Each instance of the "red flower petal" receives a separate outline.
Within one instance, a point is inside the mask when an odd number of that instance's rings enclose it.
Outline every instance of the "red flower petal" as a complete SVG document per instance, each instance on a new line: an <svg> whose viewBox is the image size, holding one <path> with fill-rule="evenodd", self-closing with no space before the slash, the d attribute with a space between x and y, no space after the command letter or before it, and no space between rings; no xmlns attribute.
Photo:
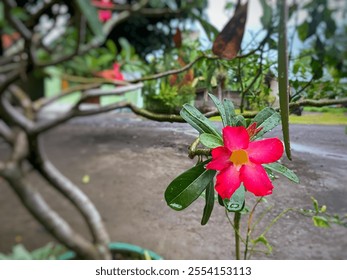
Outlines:
<svg viewBox="0 0 347 280"><path fill-rule="evenodd" d="M228 149L222 146L212 149L212 161L206 165L206 169L221 170L231 165L230 159L231 153Z"/></svg>
<svg viewBox="0 0 347 280"><path fill-rule="evenodd" d="M250 192L257 196L264 196L268 195L272 193L273 186L271 181L268 176L264 168L259 164L249 164L247 165L243 165L240 170L240 177L246 189Z"/></svg>
<svg viewBox="0 0 347 280"><path fill-rule="evenodd" d="M268 163L274 162L280 159L284 151L283 143L277 138L270 138L266 139L252 142L250 142L247 150L249 158L251 162L259 164Z"/></svg>
<svg viewBox="0 0 347 280"><path fill-rule="evenodd" d="M226 126L223 130L223 138L224 146L227 148L231 151L243 149L247 149L247 148L249 144L249 136L247 130L243 126L235 127Z"/></svg>
<svg viewBox="0 0 347 280"><path fill-rule="evenodd" d="M227 198L230 199L230 198L234 192L238 189L241 183L240 177L240 173L237 171L235 167L231 165L227 168L223 169L216 177L217 179L215 188L217 192L222 198L223 199Z"/></svg>

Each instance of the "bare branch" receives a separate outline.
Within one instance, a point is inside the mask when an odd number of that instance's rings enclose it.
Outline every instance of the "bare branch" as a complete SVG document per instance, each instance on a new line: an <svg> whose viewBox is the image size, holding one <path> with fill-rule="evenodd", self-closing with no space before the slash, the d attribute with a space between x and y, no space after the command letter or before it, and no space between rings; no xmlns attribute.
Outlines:
<svg viewBox="0 0 347 280"><path fill-rule="evenodd" d="M73 58L79 54L80 48L82 43L81 43L85 36L86 26L85 18L81 15L80 14L77 28L78 32L78 36L75 49L72 53L62 56L61 56L56 59L52 61L46 62L42 62L36 61L35 63L37 67L47 67L53 65L60 64Z"/></svg>
<svg viewBox="0 0 347 280"><path fill-rule="evenodd" d="M5 76L0 76L0 96L3 95L8 86L19 78L20 74L20 70L16 70L9 73Z"/></svg>
<svg viewBox="0 0 347 280"><path fill-rule="evenodd" d="M29 212L60 242L81 256L83 256L89 259L100 259L104 257L99 252L99 250L72 229L56 212L52 210L40 194L32 188L26 180L24 180L23 175L17 165L12 165L2 169L0 175L4 177L20 199Z"/></svg>
<svg viewBox="0 0 347 280"><path fill-rule="evenodd" d="M16 164L22 162L27 156L29 152L29 150L27 138L25 133L21 130L20 130L15 137L14 145L13 148L13 152L11 156L11 161Z"/></svg>
<svg viewBox="0 0 347 280"><path fill-rule="evenodd" d="M10 121L12 121L12 122L26 131L30 131L34 126L34 123L28 119L12 106L8 100L7 96L6 95L2 95L1 97L0 95L0 109L1 109L10 117Z"/></svg>
<svg viewBox="0 0 347 280"><path fill-rule="evenodd" d="M30 99L27 95L21 88L14 84L12 84L11 86L10 84L9 90L17 100L18 100L21 107L24 110L24 114L26 118L30 120L34 120L34 116L33 105Z"/></svg>
<svg viewBox="0 0 347 280"><path fill-rule="evenodd" d="M91 89L84 92L83 95L77 105L77 106L81 103L87 99L91 97L98 97L114 95L122 95L125 93L137 90L142 88L143 87L143 83L136 83L138 84L134 84L125 86L117 87L113 89L106 89L108 90L100 89Z"/></svg>
<svg viewBox="0 0 347 280"><path fill-rule="evenodd" d="M0 119L0 137L1 137L8 143L12 143L14 140L14 136L10 128Z"/></svg>
<svg viewBox="0 0 347 280"><path fill-rule="evenodd" d="M60 93L50 98L41 98L34 102L33 107L36 112L44 107L49 105L60 99L70 95L79 91L82 91L95 88L100 87L101 83L89 83L91 84L86 84L73 86L64 90Z"/></svg>
<svg viewBox="0 0 347 280"><path fill-rule="evenodd" d="M16 2L12 0L4 0L4 4L5 8L7 11L5 14L6 19L10 22L13 27L17 30L26 41L30 41L32 36L32 33L26 26L19 18L13 16L11 12L12 8L15 8L16 6Z"/></svg>
<svg viewBox="0 0 347 280"><path fill-rule="evenodd" d="M66 80L69 81L79 83L85 83L89 84L92 83L97 83L101 85L104 84L123 85L127 85L130 83L126 81L114 80L98 77L87 77L77 76L66 74L65 75L64 73L60 75L61 78Z"/></svg>
<svg viewBox="0 0 347 280"><path fill-rule="evenodd" d="M39 9L33 14L32 15L30 24L33 25L43 14L55 4L59 2L59 0L52 0L48 1L44 1L42 7Z"/></svg>
<svg viewBox="0 0 347 280"><path fill-rule="evenodd" d="M41 175L57 190L74 205L84 218L91 232L95 242L99 245L103 247L104 251L107 251L107 247L110 240L100 215L91 201L80 189L61 173L48 159L45 154L41 144L37 139L31 142L31 157L30 162Z"/></svg>
<svg viewBox="0 0 347 280"><path fill-rule="evenodd" d="M171 75L177 74L185 71L189 69L196 63L202 59L206 59L215 60L220 58L216 56L209 57L211 56L201 55L191 62L183 67L178 69L171 70L153 75L136 79L130 80L128 80L128 82L133 83L135 83L143 81L153 80L165 77Z"/></svg>

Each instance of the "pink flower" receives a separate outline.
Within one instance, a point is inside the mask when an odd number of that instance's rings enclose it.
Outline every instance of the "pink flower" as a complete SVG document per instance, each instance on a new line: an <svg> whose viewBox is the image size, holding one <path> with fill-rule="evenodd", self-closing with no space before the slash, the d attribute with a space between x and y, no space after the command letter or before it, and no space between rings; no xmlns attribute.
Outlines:
<svg viewBox="0 0 347 280"><path fill-rule="evenodd" d="M98 13L99 20L102 22L105 22L109 20L112 16L112 12L108 10L99 10Z"/></svg>
<svg viewBox="0 0 347 280"><path fill-rule="evenodd" d="M243 126L235 127L226 126L223 130L223 140L224 146L217 147L212 150L212 161L206 165L206 169L211 169L219 171L216 182L215 188L218 194L224 199L229 199L232 195L240 186L242 182L246 189L257 196L264 196L272 193L273 186L262 164L274 162L281 158L284 150L282 142L277 138L271 138L255 141L250 141L250 135ZM249 131L254 131L254 127L252 127Z"/></svg>
<svg viewBox="0 0 347 280"><path fill-rule="evenodd" d="M123 75L120 71L120 64L116 63L114 63L113 66L114 74L114 78L115 80L119 80L123 81L124 80L124 76Z"/></svg>
<svg viewBox="0 0 347 280"><path fill-rule="evenodd" d="M113 69L109 69L101 71L97 73L96 72L96 76L98 76L107 79L113 80L124 81L124 77L120 70L120 64L116 63L113 64Z"/></svg>

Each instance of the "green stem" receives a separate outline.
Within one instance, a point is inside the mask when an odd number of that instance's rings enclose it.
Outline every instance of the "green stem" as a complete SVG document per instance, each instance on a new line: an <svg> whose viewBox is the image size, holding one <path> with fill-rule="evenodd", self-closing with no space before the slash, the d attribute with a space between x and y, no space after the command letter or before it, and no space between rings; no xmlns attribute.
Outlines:
<svg viewBox="0 0 347 280"><path fill-rule="evenodd" d="M239 234L240 230L240 224L241 216L240 212L235 212L234 217L234 223L235 229L234 227L235 233L235 249L236 259L239 260L240 260L240 238Z"/></svg>

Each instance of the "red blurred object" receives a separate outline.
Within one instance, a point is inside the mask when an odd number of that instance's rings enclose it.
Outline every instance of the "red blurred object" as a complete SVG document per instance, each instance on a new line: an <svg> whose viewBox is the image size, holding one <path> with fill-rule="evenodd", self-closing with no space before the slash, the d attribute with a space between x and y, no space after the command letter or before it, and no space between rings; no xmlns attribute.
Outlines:
<svg viewBox="0 0 347 280"><path fill-rule="evenodd" d="M106 79L122 81L124 80L124 76L123 75L120 71L120 64L116 63L113 64L113 69L109 69L101 71L97 73L96 72L96 76L101 77Z"/></svg>
<svg viewBox="0 0 347 280"><path fill-rule="evenodd" d="M109 20L112 16L112 12L107 10L99 10L98 13L99 20L102 22L105 22Z"/></svg>
<svg viewBox="0 0 347 280"><path fill-rule="evenodd" d="M100 1L93 0L92 3L92 5L99 9L98 11L98 15L99 19L101 22L105 22L109 20L112 16L112 11L106 9L114 8L115 6L111 1L107 0L98 0Z"/></svg>

